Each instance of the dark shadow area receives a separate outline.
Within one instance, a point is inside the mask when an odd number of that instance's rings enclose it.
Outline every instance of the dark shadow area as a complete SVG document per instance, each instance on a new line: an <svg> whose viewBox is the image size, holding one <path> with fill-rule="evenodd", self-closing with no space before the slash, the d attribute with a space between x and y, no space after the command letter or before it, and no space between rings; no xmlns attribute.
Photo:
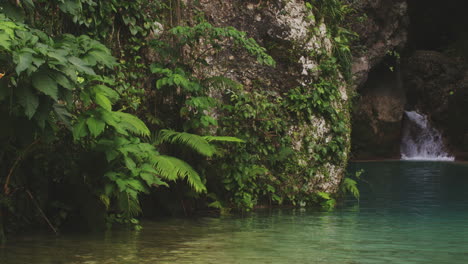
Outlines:
<svg viewBox="0 0 468 264"><path fill-rule="evenodd" d="M425 50L444 51L455 48L454 45L458 45L457 42L468 42L468 31L466 30L468 23L468 17L466 13L468 9L468 1L450 0L445 1L431 0L408 0L408 8L410 19L409 38L408 47L412 50Z"/></svg>
<svg viewBox="0 0 468 264"><path fill-rule="evenodd" d="M404 110L414 110L427 116L432 126L440 131L451 153L455 154L458 159L466 159L468 151L468 108L466 104L468 100L468 19L466 12L468 8L468 2L452 0L445 1L427 0L407 0L410 25L406 28L408 37L405 48L396 53L390 50L385 59L370 72L368 80L358 91L361 96L353 115L352 153L355 158L389 158L397 156L395 152L399 149L402 119ZM398 92L388 87L398 88ZM400 61L395 61L396 57L400 57ZM396 70L391 73L389 69Z"/></svg>
<svg viewBox="0 0 468 264"><path fill-rule="evenodd" d="M357 159L390 158L399 158L399 151L401 123L401 119L406 101L405 94L402 85L401 76L397 57L389 55L383 61L369 73L368 79L364 86L358 91L360 95L359 101L353 111L352 148L353 157Z"/></svg>

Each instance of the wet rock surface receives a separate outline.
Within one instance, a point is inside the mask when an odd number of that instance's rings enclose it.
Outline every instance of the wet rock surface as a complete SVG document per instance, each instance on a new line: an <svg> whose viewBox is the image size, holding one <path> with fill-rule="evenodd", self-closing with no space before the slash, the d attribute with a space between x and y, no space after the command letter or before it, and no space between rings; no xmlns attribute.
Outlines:
<svg viewBox="0 0 468 264"><path fill-rule="evenodd" d="M349 3L356 11L351 18L351 29L360 36L353 44L353 59L352 70L354 81L353 85L359 95L353 109L352 118L353 127L352 132L352 158L357 159L390 158L399 158L399 147L401 135L401 123L406 102L405 94L401 85L400 70L397 66L399 52L407 43L409 21L407 11L407 4L406 0L376 1L367 0Z"/></svg>
<svg viewBox="0 0 468 264"><path fill-rule="evenodd" d="M353 1L349 4L356 10L354 14L350 19L351 29L357 33L359 37L353 44L353 62L352 71L354 78L354 85L358 88L363 86L367 80L369 72L379 64L387 56L389 52L402 49L406 44L408 36L408 30L409 20L406 0L365 0L363 1Z"/></svg>
<svg viewBox="0 0 468 264"><path fill-rule="evenodd" d="M403 117L406 101L405 93L402 86L399 69L391 71L388 67L384 65L373 70L369 75L369 79L359 92L361 94L353 110L352 150L353 158L359 159L388 158L399 158L399 149L401 134L401 122Z"/></svg>
<svg viewBox="0 0 468 264"><path fill-rule="evenodd" d="M468 102L468 72L466 66L466 61L460 58L452 57L437 51L416 51L413 55L408 58L404 65L404 81L408 99L408 107L428 114L432 123L436 127L443 132L444 137L449 144L449 148L453 151L459 153L468 151L468 119L467 121L468 110L466 106Z"/></svg>

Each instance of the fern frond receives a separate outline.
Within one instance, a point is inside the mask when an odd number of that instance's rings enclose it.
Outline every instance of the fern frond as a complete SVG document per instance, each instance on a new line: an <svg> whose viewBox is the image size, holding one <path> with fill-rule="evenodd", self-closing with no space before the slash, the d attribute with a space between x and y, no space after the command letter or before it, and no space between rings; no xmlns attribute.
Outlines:
<svg viewBox="0 0 468 264"><path fill-rule="evenodd" d="M102 203L105 205L106 209L109 209L110 205L110 199L107 195L103 194L102 193L99 197Z"/></svg>
<svg viewBox="0 0 468 264"><path fill-rule="evenodd" d="M228 90L228 89L233 90L237 90L241 88L242 88L242 84L239 83L231 79L224 76L214 76L204 80L208 87L211 87L219 89Z"/></svg>
<svg viewBox="0 0 468 264"><path fill-rule="evenodd" d="M352 194L354 198L356 198L358 201L360 197L360 193L359 190L357 186L357 182L354 180L350 178L344 178L344 179L341 186L343 192L348 192Z"/></svg>
<svg viewBox="0 0 468 264"><path fill-rule="evenodd" d="M245 143L245 141L236 137L222 136L204 136L203 138L208 142L210 143L215 141L220 142L232 142L241 143Z"/></svg>
<svg viewBox="0 0 468 264"><path fill-rule="evenodd" d="M138 199L131 196L129 193L125 192L121 192L116 196L117 200L119 209L123 212L125 217L128 218L132 218L138 216L142 212L140 204Z"/></svg>
<svg viewBox="0 0 468 264"><path fill-rule="evenodd" d="M187 181L192 187L196 192L205 192L206 188L197 172L193 169L190 165L183 161L174 157L162 155L156 155L151 159L156 170L162 177L173 181L177 179L182 179L187 178Z"/></svg>
<svg viewBox="0 0 468 264"><path fill-rule="evenodd" d="M209 157L213 156L216 150L215 147L210 144L204 137L197 135L184 132L178 132L164 129L159 132L159 135L155 142L158 144L163 143L167 143L176 144L176 143L185 145L189 147L202 155Z"/></svg>
<svg viewBox="0 0 468 264"><path fill-rule="evenodd" d="M137 117L128 113L120 112L111 112L120 119L119 126L120 126L125 130L137 135L144 136L149 136L150 132L148 128L142 120L141 120Z"/></svg>

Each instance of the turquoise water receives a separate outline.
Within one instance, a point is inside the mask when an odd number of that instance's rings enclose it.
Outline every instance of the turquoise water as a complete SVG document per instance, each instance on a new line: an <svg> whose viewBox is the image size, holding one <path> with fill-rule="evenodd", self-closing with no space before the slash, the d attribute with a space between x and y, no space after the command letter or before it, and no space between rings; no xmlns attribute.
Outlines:
<svg viewBox="0 0 468 264"><path fill-rule="evenodd" d="M310 209L280 209L259 211L243 217L237 216L215 218L173 219L145 222L141 232L114 231L107 234L21 237L0 248L0 263L154 263L468 263L468 166L452 163L402 162L351 163L350 170L365 169L361 186L361 201L358 203L350 199L340 208L332 212L321 212Z"/></svg>

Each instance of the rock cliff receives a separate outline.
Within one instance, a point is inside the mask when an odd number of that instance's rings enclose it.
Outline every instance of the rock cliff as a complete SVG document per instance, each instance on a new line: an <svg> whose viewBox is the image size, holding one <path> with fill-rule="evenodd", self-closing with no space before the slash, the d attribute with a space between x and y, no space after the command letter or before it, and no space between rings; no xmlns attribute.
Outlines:
<svg viewBox="0 0 468 264"><path fill-rule="evenodd" d="M353 44L353 65L352 69L355 89L359 95L353 109L352 151L354 158L360 159L375 158L399 158L399 149L401 122L406 101L400 75L399 60L399 51L403 49L407 42L409 21L407 4L405 0L393 0L389 1L360 1L350 3L357 10L350 22L354 31L359 34L359 38Z"/></svg>
<svg viewBox="0 0 468 264"><path fill-rule="evenodd" d="M274 151L266 156L255 146L251 146L250 154L264 156L258 160L259 165L267 169L272 175L258 180L268 183L284 196L284 200L301 201L303 197L319 191L335 193L344 174L350 144L349 137L348 87L338 69L333 70L333 77L326 73L324 67L327 58L333 57L333 39L323 19L319 19L315 9L308 8L303 0L283 1L279 0L261 1L202 1L185 1L186 12L192 16L196 14L194 10L203 12L208 22L219 27L232 26L245 32L265 48L277 63L276 67L259 66L254 59L235 50L227 50L207 58L207 66L199 71L204 74L210 76L224 75L240 83L245 91L251 95L258 95L251 103L265 106L264 112L271 111L267 118L247 118L242 121L246 127L244 133L253 133L260 137L261 145ZM337 133L336 124L323 109L322 102L342 117L341 132ZM296 109L293 105L298 103L293 92L301 90L303 95L301 104L316 104L316 109ZM325 91L329 96L323 100L311 98L324 86L325 79L330 83L330 88L338 92ZM290 153L285 158L270 160L272 156L284 151ZM270 120L281 120L271 127L265 128ZM213 96L221 97L227 91L217 91ZM221 121L223 113L218 113ZM333 151L340 152L333 156ZM269 131L261 131L262 127Z"/></svg>

